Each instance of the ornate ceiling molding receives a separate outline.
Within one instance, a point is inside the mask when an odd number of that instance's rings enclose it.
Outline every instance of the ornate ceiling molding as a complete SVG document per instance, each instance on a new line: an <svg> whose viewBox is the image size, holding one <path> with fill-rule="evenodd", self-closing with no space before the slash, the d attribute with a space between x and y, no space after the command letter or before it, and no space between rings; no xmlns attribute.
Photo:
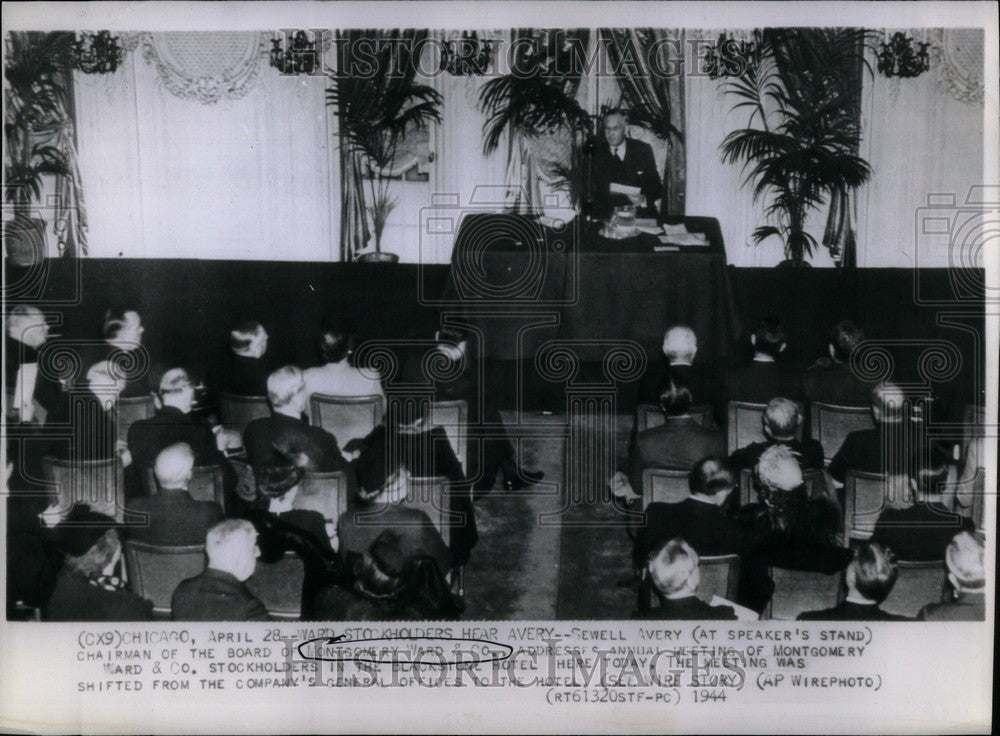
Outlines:
<svg viewBox="0 0 1000 736"><path fill-rule="evenodd" d="M973 105L984 105L984 34L982 29L972 28L944 28L931 31L931 43L930 50L932 61L937 68L938 77L937 82L938 86L960 101Z"/></svg>

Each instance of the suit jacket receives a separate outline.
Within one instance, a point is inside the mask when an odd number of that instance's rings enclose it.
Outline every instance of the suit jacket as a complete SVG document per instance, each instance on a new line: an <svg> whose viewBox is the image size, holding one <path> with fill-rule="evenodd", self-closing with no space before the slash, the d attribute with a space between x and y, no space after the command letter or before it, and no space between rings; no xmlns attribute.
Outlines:
<svg viewBox="0 0 1000 736"><path fill-rule="evenodd" d="M905 474L909 472L910 468L912 445L908 440L907 434L910 430L904 423L885 425L885 442L883 442L882 427L851 432L832 459L828 468L832 477L842 483L845 479L848 470L856 470L870 473Z"/></svg>
<svg viewBox="0 0 1000 736"><path fill-rule="evenodd" d="M798 372L777 362L754 362L729 368L723 374L725 401L743 401L764 404L777 397L784 397L794 401L802 399L801 378Z"/></svg>
<svg viewBox="0 0 1000 736"><path fill-rule="evenodd" d="M633 556L637 567L644 565L650 553L664 543L675 537L681 537L701 556L711 556L742 553L746 545L746 536L743 529L735 520L731 519L715 504L689 498L677 503L670 504L655 502L645 509L644 526L638 529Z"/></svg>
<svg viewBox="0 0 1000 736"><path fill-rule="evenodd" d="M726 439L720 431L707 429L689 417L683 418L667 417L666 424L648 429L638 434L630 453L629 478L633 488L638 493L642 493L642 476L645 469L651 467L689 469L697 461L708 455L724 455Z"/></svg>
<svg viewBox="0 0 1000 736"><path fill-rule="evenodd" d="M55 588L46 608L46 621L149 621L152 617L152 603L127 591L110 591L92 584L83 577L64 569L58 576Z"/></svg>
<svg viewBox="0 0 1000 736"><path fill-rule="evenodd" d="M275 446L293 448L309 457L307 469L316 472L332 472L346 469L348 464L341 453L335 437L321 428L310 426L303 420L276 413L272 416L256 419L247 425L243 438L249 464L256 469L266 464L286 461Z"/></svg>
<svg viewBox="0 0 1000 736"><path fill-rule="evenodd" d="M261 358L254 358L236 355L230 352L225 361L215 380L217 391L246 396L267 396L267 379L271 371L271 366L266 356Z"/></svg>
<svg viewBox="0 0 1000 736"><path fill-rule="evenodd" d="M153 496L133 498L126 505L127 512L148 514L148 524L143 526L129 526L129 538L152 544L181 546L204 544L208 529L223 518L223 512L218 503L194 500L187 491L176 490L161 490Z"/></svg>
<svg viewBox="0 0 1000 736"><path fill-rule="evenodd" d="M904 621L911 620L904 616L895 615L885 612L876 604L866 605L845 601L832 608L801 613L796 619L802 621Z"/></svg>
<svg viewBox="0 0 1000 736"><path fill-rule="evenodd" d="M41 364L39 351L7 335L5 339L4 356L8 396L13 397L19 370L22 365L36 365L36 377L32 397L46 412L46 423L55 424L66 421L68 410L68 394L64 391L60 382L53 377L59 373L54 367Z"/></svg>
<svg viewBox="0 0 1000 736"><path fill-rule="evenodd" d="M443 539L425 512L419 509L397 504L389 504L383 507L374 507L370 510L378 515L368 519L358 519L358 514L366 513L364 509L344 512L338 521L339 554L346 560L351 555L363 555L383 531L390 528L399 534L401 550L407 559L426 554L434 560L441 574L446 575L452 567L451 554Z"/></svg>
<svg viewBox="0 0 1000 736"><path fill-rule="evenodd" d="M666 361L660 361L647 370L640 382L637 397L637 403L648 403L659 404L659 390L666 377L671 373L678 375L687 385L691 393L693 405L712 405L717 426L724 426L725 415L719 378L709 367L702 365L676 365L671 367ZM720 405L723 411L719 411Z"/></svg>
<svg viewBox="0 0 1000 736"><path fill-rule="evenodd" d="M200 575L182 581L174 592L172 598L172 619L178 621L267 621L269 617L264 604L252 594L246 586L229 573L209 567Z"/></svg>
<svg viewBox="0 0 1000 736"><path fill-rule="evenodd" d="M905 509L886 508L879 516L872 535L872 540L888 546L899 560L912 561L931 561L944 559L946 549L955 535L963 531L974 532L974 523L969 519L949 511L942 506L933 503L929 504L917 504Z"/></svg>
<svg viewBox="0 0 1000 736"><path fill-rule="evenodd" d="M869 406L871 402L871 393L875 384L863 381L855 376L848 363L833 362L829 357L817 361L802 374L802 385L804 398L809 402L815 401L842 406Z"/></svg>
<svg viewBox="0 0 1000 736"><path fill-rule="evenodd" d="M163 406L153 417L133 423L128 431L128 444L133 460L137 465L151 467L155 464L156 456L166 447L181 442L188 444L194 453L196 465L220 464L227 465L225 456L218 449L211 425L206 419L190 413L186 414L173 406Z"/></svg>
<svg viewBox="0 0 1000 736"><path fill-rule="evenodd" d="M734 475L744 468L751 468L755 467L761 455L770 447L776 445L783 445L789 448L795 455L802 469L822 469L824 465L824 455L822 445L816 440L809 438L801 440L795 439L775 442L756 442L735 451L729 456L729 464Z"/></svg>
<svg viewBox="0 0 1000 736"><path fill-rule="evenodd" d="M664 599L659 607L635 612L632 618L644 620L736 620L737 616L731 606L712 606L706 603L696 596L692 595L683 598L673 599Z"/></svg>
<svg viewBox="0 0 1000 736"><path fill-rule="evenodd" d="M931 603L923 607L917 616L917 620L926 621L985 621L985 594L962 592L957 599L951 602Z"/></svg>
<svg viewBox="0 0 1000 736"><path fill-rule="evenodd" d="M652 149L647 143L626 137L624 159L620 160L613 154L606 140L597 145L592 161L592 194L595 217L604 218L613 212L612 197L609 190L612 182L641 188L646 204L644 215L656 216L654 202L662 197L662 177L656 165Z"/></svg>

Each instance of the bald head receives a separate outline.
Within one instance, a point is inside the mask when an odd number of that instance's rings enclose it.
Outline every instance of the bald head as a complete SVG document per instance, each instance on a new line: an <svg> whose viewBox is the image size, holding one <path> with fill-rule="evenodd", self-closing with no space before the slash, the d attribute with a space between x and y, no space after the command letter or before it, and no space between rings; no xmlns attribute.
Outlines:
<svg viewBox="0 0 1000 736"><path fill-rule="evenodd" d="M7 332L11 338L36 349L44 343L48 336L48 325L44 315L37 307L30 305L18 305L12 309L7 320Z"/></svg>
<svg viewBox="0 0 1000 736"><path fill-rule="evenodd" d="M906 396L900 387L892 383L882 383L874 388L872 394L872 410L875 421L883 423L897 423L903 421L905 410L904 405L906 401Z"/></svg>
<svg viewBox="0 0 1000 736"><path fill-rule="evenodd" d="M664 336L662 351L672 365L685 364L691 364L695 357L697 350L697 339L695 333L687 326L674 326L667 330Z"/></svg>
<svg viewBox="0 0 1000 736"><path fill-rule="evenodd" d="M177 443L162 450L157 456L154 468L154 473L161 489L187 490L192 477L195 458L191 447L185 443Z"/></svg>

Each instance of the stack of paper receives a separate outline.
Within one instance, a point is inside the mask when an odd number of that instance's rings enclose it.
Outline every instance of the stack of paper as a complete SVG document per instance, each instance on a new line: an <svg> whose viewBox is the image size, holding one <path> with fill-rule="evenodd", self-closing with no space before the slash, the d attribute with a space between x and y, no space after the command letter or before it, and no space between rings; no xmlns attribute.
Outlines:
<svg viewBox="0 0 1000 736"><path fill-rule="evenodd" d="M660 236L661 242L673 245L684 246L708 246L708 241L703 233L685 233L683 234L668 234Z"/></svg>
<svg viewBox="0 0 1000 736"><path fill-rule="evenodd" d="M638 230L645 233L657 235L661 232L654 218L636 218L635 223Z"/></svg>

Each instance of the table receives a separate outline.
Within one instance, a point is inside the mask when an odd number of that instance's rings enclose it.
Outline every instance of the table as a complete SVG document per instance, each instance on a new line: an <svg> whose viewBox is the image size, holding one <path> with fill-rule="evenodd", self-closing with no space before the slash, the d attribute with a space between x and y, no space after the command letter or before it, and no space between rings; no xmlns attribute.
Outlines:
<svg viewBox="0 0 1000 736"><path fill-rule="evenodd" d="M691 232L706 233L708 247L685 247L672 252L655 252L653 247L662 245L656 235L642 234L619 241L601 237L598 223L574 222L566 226L548 226L531 217L511 214L478 213L466 215L460 224L445 293L436 304L447 321L457 321L481 332L482 354L489 359L531 359L543 344L553 339L575 341L572 348L582 361L602 361L610 341L630 340L642 347L650 361L658 358L665 328L673 324L689 324L698 335L700 356L710 360L731 355L739 330L720 228L715 218L690 217L667 220L672 224L683 222Z"/></svg>

